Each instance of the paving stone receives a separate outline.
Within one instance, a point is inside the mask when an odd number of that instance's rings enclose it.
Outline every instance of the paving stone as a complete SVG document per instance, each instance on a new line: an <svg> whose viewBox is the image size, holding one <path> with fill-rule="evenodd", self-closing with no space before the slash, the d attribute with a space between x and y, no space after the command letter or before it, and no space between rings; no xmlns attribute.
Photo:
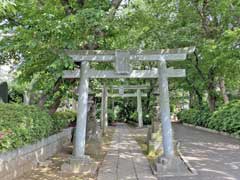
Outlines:
<svg viewBox="0 0 240 180"><path fill-rule="evenodd" d="M97 180L156 180L157 178L153 176L147 158L143 155L141 150L137 143L129 132L128 127L124 124L117 124L115 133L113 137L112 143L108 152L105 158L101 168L100 168Z"/></svg>

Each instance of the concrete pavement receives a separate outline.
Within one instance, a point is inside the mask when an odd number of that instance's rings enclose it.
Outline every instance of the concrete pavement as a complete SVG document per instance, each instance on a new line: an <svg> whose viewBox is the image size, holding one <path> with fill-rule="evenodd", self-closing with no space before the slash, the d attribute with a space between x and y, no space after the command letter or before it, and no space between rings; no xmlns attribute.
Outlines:
<svg viewBox="0 0 240 180"><path fill-rule="evenodd" d="M119 123L117 124L115 133L112 142L110 149L107 154L101 167L99 171L97 180L156 180L158 179L154 176L152 174L149 163L147 159L143 154L140 148L137 143L131 135L129 131L127 125Z"/></svg>

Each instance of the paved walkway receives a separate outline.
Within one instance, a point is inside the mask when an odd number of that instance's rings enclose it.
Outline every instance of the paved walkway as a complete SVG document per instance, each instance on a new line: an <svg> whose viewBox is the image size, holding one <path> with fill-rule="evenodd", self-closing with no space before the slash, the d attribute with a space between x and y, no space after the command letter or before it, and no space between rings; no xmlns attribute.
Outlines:
<svg viewBox="0 0 240 180"><path fill-rule="evenodd" d="M128 127L124 124L117 124L111 147L110 148L99 171L98 180L157 180L152 174L147 158L143 155L140 148L137 143L134 139L129 132Z"/></svg>
<svg viewBox="0 0 240 180"><path fill-rule="evenodd" d="M175 139L181 142L181 151L184 156L197 171L198 175L194 176L176 177L167 177L159 179L161 180L240 180L240 140L204 131L189 127L184 126L180 124L173 124ZM98 180L156 180L150 169L148 161L141 151L140 148L129 132L127 126L123 124L118 124L115 132L110 150L106 156L102 166L99 171ZM142 132L146 134L146 129Z"/></svg>
<svg viewBox="0 0 240 180"><path fill-rule="evenodd" d="M232 138L217 134L211 133L193 128L184 126L179 124L174 124L174 134L175 138L181 142L181 151L185 157L194 168L198 171L199 175L190 177L166 178L172 180L234 180L240 180L240 140Z"/></svg>

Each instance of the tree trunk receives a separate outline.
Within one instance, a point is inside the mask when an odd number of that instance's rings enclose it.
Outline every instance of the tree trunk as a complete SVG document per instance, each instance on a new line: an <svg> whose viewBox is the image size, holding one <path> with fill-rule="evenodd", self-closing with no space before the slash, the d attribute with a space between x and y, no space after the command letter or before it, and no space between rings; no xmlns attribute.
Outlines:
<svg viewBox="0 0 240 180"><path fill-rule="evenodd" d="M62 78L63 77L59 77L55 83L53 88L52 91L48 91L48 92L42 94L39 101L38 105L42 110L44 107L44 106L46 103L48 99L48 97L49 97L53 96L60 88L61 84L63 83ZM52 106L54 107L56 103L56 106L58 103L59 106L60 102L59 105L58 102L54 102L54 104L52 105L51 106L49 110L50 111L48 112L53 111L55 110L50 110ZM59 100L61 101L62 95ZM58 96L57 99L58 101Z"/></svg>
<svg viewBox="0 0 240 180"><path fill-rule="evenodd" d="M44 105L47 100L47 94L42 94L39 100L38 105L42 110L44 106Z"/></svg>
<svg viewBox="0 0 240 180"><path fill-rule="evenodd" d="M217 98L216 95L216 91L214 79L214 72L213 68L211 68L209 69L208 78L208 100L209 108L211 112L215 111L216 107L216 102Z"/></svg>
<svg viewBox="0 0 240 180"><path fill-rule="evenodd" d="M190 98L194 98L194 94L196 94L197 95L198 101L199 106L202 106L203 102L202 104L202 96L200 92L197 88L197 86L196 88L193 82L191 82L186 76L186 80L188 84L192 89L194 91L190 91L190 95L192 92L192 97ZM192 101L192 106L194 104ZM190 106L191 108L191 105Z"/></svg>
<svg viewBox="0 0 240 180"><path fill-rule="evenodd" d="M194 94L192 90L190 90L189 93L189 107L192 108L194 107Z"/></svg>
<svg viewBox="0 0 240 180"><path fill-rule="evenodd" d="M220 88L224 103L226 104L229 103L229 98L226 92L226 90L224 78L220 78L219 82Z"/></svg>
<svg viewBox="0 0 240 180"><path fill-rule="evenodd" d="M49 107L49 111L48 111L50 115L54 114L58 108L61 102L62 96L63 95L61 95L57 97L52 105Z"/></svg>
<svg viewBox="0 0 240 180"><path fill-rule="evenodd" d="M215 111L216 107L216 97L213 95L211 95L212 91L210 89L208 93L208 98L209 108L211 112Z"/></svg>
<svg viewBox="0 0 240 180"><path fill-rule="evenodd" d="M112 0L111 3L112 7L114 7L115 9L119 9L118 8L120 5L122 1L123 0Z"/></svg>

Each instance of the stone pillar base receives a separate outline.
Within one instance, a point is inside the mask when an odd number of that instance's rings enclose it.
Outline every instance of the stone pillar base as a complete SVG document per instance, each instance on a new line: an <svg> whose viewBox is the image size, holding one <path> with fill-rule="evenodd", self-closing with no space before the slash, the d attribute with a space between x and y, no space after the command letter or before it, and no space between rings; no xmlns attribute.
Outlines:
<svg viewBox="0 0 240 180"><path fill-rule="evenodd" d="M153 168L153 173L159 177L165 177L182 176L188 176L192 175L192 174L188 167L182 159L178 156L174 156L170 158L167 158L163 156L162 156L157 159L152 168Z"/></svg>
<svg viewBox="0 0 240 180"><path fill-rule="evenodd" d="M69 162L64 163L61 167L61 172L64 173L77 173L92 174L96 173L97 168L97 164L88 156L78 157L80 158L76 157L72 156L71 158L70 156Z"/></svg>

